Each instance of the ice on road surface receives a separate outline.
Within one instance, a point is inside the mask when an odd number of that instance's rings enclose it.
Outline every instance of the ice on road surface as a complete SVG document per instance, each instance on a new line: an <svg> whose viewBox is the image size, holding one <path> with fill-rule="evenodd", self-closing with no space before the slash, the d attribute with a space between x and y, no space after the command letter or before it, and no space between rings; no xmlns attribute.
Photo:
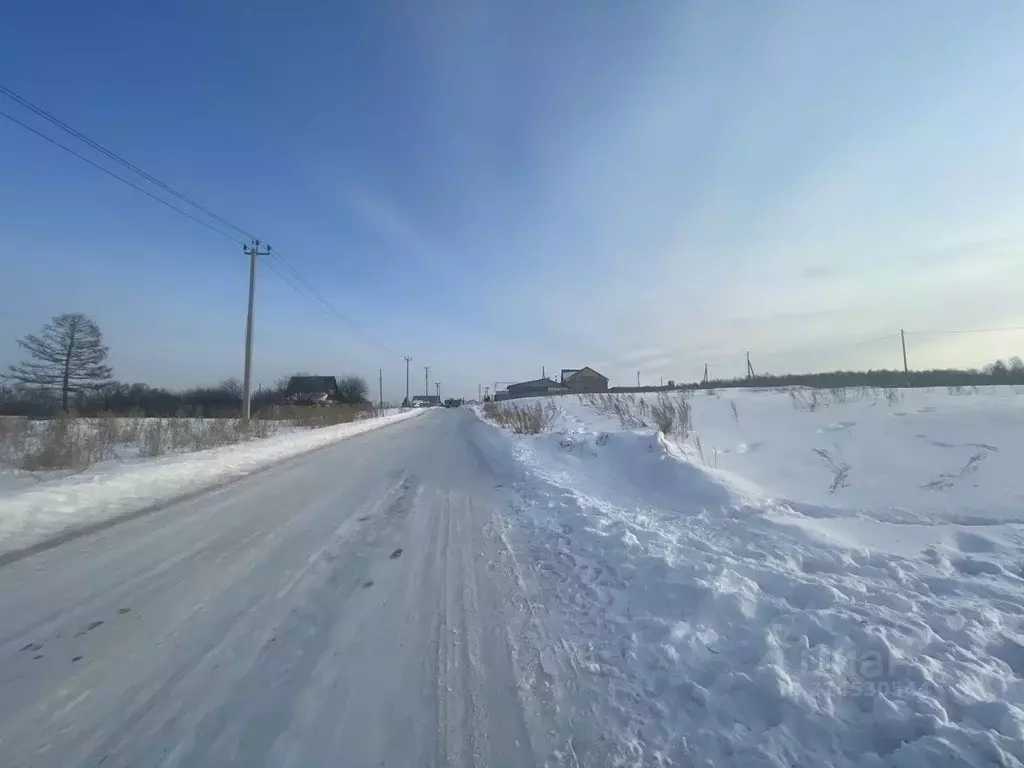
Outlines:
<svg viewBox="0 0 1024 768"><path fill-rule="evenodd" d="M347 438L414 417L423 412L414 410L313 430L306 429L234 445L124 464L112 462L25 488L21 486L0 490L0 554L22 549L63 532L91 525L132 512L245 475L278 462Z"/></svg>

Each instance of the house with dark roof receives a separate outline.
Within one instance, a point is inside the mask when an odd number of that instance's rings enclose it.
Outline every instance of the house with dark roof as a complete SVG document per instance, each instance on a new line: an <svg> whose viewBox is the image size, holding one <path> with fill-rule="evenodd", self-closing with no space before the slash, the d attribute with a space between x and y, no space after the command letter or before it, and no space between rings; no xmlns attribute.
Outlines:
<svg viewBox="0 0 1024 768"><path fill-rule="evenodd" d="M439 395L412 395L411 402L412 407L424 407L441 406L441 401Z"/></svg>
<svg viewBox="0 0 1024 768"><path fill-rule="evenodd" d="M284 394L287 403L314 405L327 404L336 399L338 388L337 381L334 376L291 376Z"/></svg>
<svg viewBox="0 0 1024 768"><path fill-rule="evenodd" d="M560 382L570 391L574 393L603 392L608 391L609 379L588 366L578 369L561 369Z"/></svg>
<svg viewBox="0 0 1024 768"><path fill-rule="evenodd" d="M508 397L513 398L565 394L569 392L569 388L564 385L549 378L542 378L525 382L510 384L507 387Z"/></svg>

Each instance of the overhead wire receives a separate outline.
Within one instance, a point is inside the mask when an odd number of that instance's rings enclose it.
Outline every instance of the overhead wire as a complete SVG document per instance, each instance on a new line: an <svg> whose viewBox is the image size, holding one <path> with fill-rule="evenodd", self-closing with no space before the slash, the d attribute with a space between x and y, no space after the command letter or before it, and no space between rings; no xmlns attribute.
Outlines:
<svg viewBox="0 0 1024 768"><path fill-rule="evenodd" d="M14 123L117 180L127 185L176 212L238 244L246 244L234 236L191 214L129 180L117 174L40 131L5 112L0 109L0 116Z"/></svg>
<svg viewBox="0 0 1024 768"><path fill-rule="evenodd" d="M935 331L906 331L906 335L941 335L964 334L978 333L1001 332L1024 331L1024 326L1010 326L1012 327L992 328L969 329L933 330Z"/></svg>
<svg viewBox="0 0 1024 768"><path fill-rule="evenodd" d="M217 221L245 235L251 239L258 239L254 234L217 214L193 199L170 186L94 140L37 105L8 88L0 83L0 92L22 106L111 159L184 202Z"/></svg>
<svg viewBox="0 0 1024 768"><path fill-rule="evenodd" d="M826 352L854 347L886 341L899 338L900 334L896 333L864 340L832 345L815 347L799 348L787 351L765 352L759 352L751 349L750 355L760 357L770 357L787 356L819 352Z"/></svg>
<svg viewBox="0 0 1024 768"><path fill-rule="evenodd" d="M282 256L278 252L276 248L272 248L269 255L275 259L286 269L334 316L349 325L352 329L392 355L401 356L400 354L373 336L329 301L300 273ZM268 267L272 267L271 262L265 262ZM280 276L280 272L273 270Z"/></svg>
<svg viewBox="0 0 1024 768"><path fill-rule="evenodd" d="M8 88L0 83L0 93L114 161L216 221L246 236L251 240L260 240L249 230L236 224L162 181L42 108ZM390 354L397 356L401 355L373 336L326 298L277 250L271 249L270 255L305 288L305 292L268 261L264 264L295 291L306 298L312 297L332 316L346 323L355 331ZM235 242L245 246L244 242L116 173L7 113L0 110L0 115L70 154L182 215Z"/></svg>

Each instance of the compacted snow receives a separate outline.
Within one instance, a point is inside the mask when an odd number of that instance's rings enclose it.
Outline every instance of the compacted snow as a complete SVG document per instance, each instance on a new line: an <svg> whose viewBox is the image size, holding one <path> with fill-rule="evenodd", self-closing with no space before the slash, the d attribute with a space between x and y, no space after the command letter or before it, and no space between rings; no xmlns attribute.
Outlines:
<svg viewBox="0 0 1024 768"><path fill-rule="evenodd" d="M548 666L574 670L562 704L576 730L562 755L569 765L794 766L992 766L1024 764L1024 394L1007 387L972 390L724 391L690 396L692 433L667 437L610 414L601 404L570 396L550 400L557 413L550 433L507 439L525 471L507 533L531 562L533 604L549 633L560 638L562 661ZM644 413L657 395L632 396L626 409Z"/></svg>

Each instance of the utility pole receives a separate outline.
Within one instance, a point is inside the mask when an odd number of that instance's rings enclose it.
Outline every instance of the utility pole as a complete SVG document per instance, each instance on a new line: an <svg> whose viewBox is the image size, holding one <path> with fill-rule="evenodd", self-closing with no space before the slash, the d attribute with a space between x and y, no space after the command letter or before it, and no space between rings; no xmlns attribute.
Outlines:
<svg viewBox="0 0 1024 768"><path fill-rule="evenodd" d="M409 397L409 364L412 359L410 356L405 356L404 359L406 363L406 390L405 403L407 406L410 402Z"/></svg>
<svg viewBox="0 0 1024 768"><path fill-rule="evenodd" d="M702 382L702 386L707 387L708 383L708 365L706 361L704 368L704 374Z"/></svg>
<svg viewBox="0 0 1024 768"><path fill-rule="evenodd" d="M425 376L425 386L424 395L429 397L429 366L424 366Z"/></svg>
<svg viewBox="0 0 1024 768"><path fill-rule="evenodd" d="M901 337L903 358L904 370L908 388L910 385L910 379L907 358L905 331L901 328Z"/></svg>
<svg viewBox="0 0 1024 768"><path fill-rule="evenodd" d="M379 371L379 406L382 411L384 407L382 384L382 367Z"/></svg>
<svg viewBox="0 0 1024 768"><path fill-rule="evenodd" d="M546 370L545 366L542 365L542 378L546 378Z"/></svg>
<svg viewBox="0 0 1024 768"><path fill-rule="evenodd" d="M269 255L272 249L268 244L266 252L259 251L260 240L253 240L250 247L243 246L243 251L250 255L250 268L245 352L243 394L243 420L249 422L251 415L251 380L254 310L255 276L256 271L257 257Z"/></svg>
<svg viewBox="0 0 1024 768"><path fill-rule="evenodd" d="M750 379L754 377L755 375L750 359L750 355L749 350L746 354L747 370L747 378Z"/></svg>
<svg viewBox="0 0 1024 768"><path fill-rule="evenodd" d="M641 373L640 369L637 369L637 386L639 389L640 385L640 373Z"/></svg>
<svg viewBox="0 0 1024 768"><path fill-rule="evenodd" d="M440 384L439 382L435 382L436 392L438 399L439 403L440 401Z"/></svg>

